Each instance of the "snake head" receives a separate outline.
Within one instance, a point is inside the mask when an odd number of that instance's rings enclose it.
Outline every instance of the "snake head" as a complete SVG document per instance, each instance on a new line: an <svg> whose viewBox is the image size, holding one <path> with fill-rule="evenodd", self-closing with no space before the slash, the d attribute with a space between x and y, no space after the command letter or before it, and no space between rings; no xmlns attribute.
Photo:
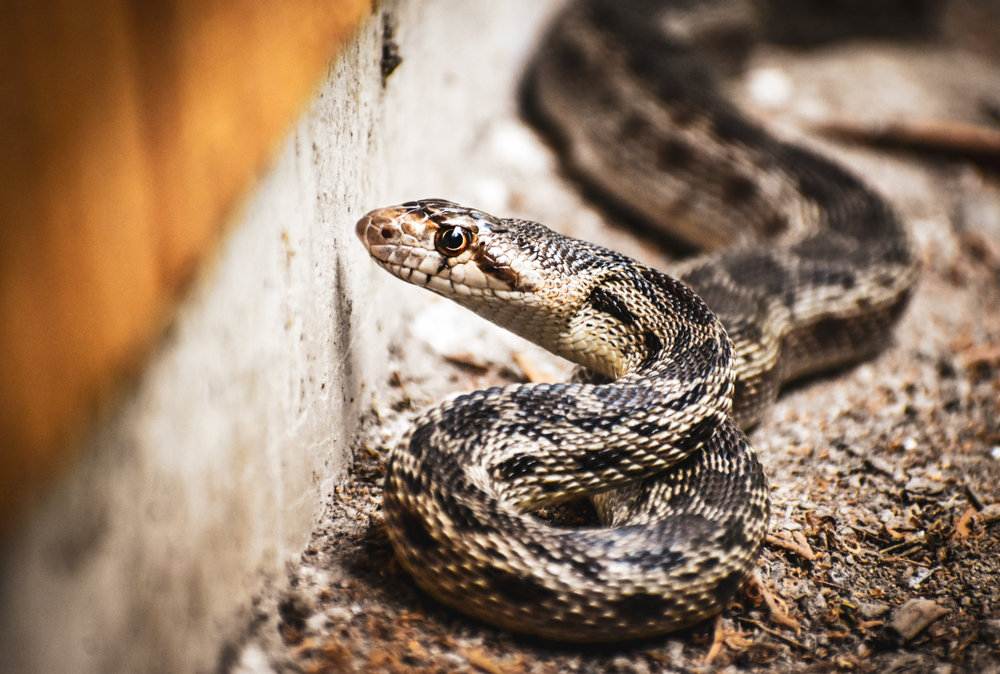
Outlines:
<svg viewBox="0 0 1000 674"><path fill-rule="evenodd" d="M613 379L642 364L658 361L661 353L670 353L671 337L678 331L666 329L673 315L666 316L655 300L664 292L684 294L684 306L714 325L715 319L704 305L675 281L606 249L558 234L533 221L511 219L502 220L481 211L440 200L426 200L373 210L358 221L356 232L374 260L393 275L442 295L548 350ZM643 294L643 288L653 295L653 299Z"/></svg>
<svg viewBox="0 0 1000 674"><path fill-rule="evenodd" d="M356 225L356 233L374 260L381 266L402 279L428 288L448 297L493 295L497 293L528 292L536 285L535 274L510 252L503 236L509 229L505 222L484 212L443 200L429 199L374 210L362 217Z"/></svg>

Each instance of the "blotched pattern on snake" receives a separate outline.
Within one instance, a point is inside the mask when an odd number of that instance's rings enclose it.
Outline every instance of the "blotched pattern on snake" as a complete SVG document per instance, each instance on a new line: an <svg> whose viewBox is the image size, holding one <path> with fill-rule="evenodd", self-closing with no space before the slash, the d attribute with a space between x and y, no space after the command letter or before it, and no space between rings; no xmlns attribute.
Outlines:
<svg viewBox="0 0 1000 674"><path fill-rule="evenodd" d="M751 573L768 525L768 490L762 467L741 429L754 423L785 381L866 357L883 347L910 294L917 268L907 232L889 206L859 180L829 160L774 138L746 120L722 97L701 57L669 31L669 13L695 3L582 1L559 16L529 70L523 88L534 117L555 132L578 176L611 199L698 247L722 247L671 270L679 280L601 247L560 235L534 222L501 219L439 199L374 210L359 221L356 231L377 264L404 280L426 287L582 366L585 373L569 384L518 384L459 396L422 414L388 459L384 501L385 522L399 560L425 590L444 603L501 627L560 640L625 640L691 626L721 610ZM592 498L603 526L568 530L537 519L530 510L586 496Z"/></svg>

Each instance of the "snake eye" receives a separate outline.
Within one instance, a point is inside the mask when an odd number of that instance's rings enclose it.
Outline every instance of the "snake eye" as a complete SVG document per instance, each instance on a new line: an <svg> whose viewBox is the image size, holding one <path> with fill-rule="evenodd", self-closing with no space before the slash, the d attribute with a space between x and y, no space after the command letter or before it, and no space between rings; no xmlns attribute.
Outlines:
<svg viewBox="0 0 1000 674"><path fill-rule="evenodd" d="M459 255L467 249L473 239L471 233L468 229L458 226L442 227L437 233L435 239L435 246L438 252L447 257L453 257Z"/></svg>

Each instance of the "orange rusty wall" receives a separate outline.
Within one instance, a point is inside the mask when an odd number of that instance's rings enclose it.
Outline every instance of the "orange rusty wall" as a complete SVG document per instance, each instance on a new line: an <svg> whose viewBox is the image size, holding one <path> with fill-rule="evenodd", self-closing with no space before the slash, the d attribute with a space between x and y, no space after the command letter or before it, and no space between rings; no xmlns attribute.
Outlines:
<svg viewBox="0 0 1000 674"><path fill-rule="evenodd" d="M0 7L0 477L0 532L7 527L67 460L101 400L142 362L181 290L207 252L232 208L266 163L269 155L305 103L337 49L371 8L365 0L99 0L83 3L66 0L15 0Z"/></svg>

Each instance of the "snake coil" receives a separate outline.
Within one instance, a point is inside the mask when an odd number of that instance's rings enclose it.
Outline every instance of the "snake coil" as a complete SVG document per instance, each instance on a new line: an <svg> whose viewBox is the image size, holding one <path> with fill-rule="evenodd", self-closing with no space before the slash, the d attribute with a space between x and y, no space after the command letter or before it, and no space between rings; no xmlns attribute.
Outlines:
<svg viewBox="0 0 1000 674"><path fill-rule="evenodd" d="M744 119L719 93L700 57L662 28L664 13L696 4L587 0L572 4L556 21L530 68L524 88L536 117L556 132L577 175L608 197L700 247L725 246L679 266L675 279L610 250L564 236L530 221L502 219L443 200L425 200L371 211L358 222L357 233L377 264L406 281L428 288L584 367L588 374L569 384L518 384L459 396L422 414L388 458L384 502L387 529L399 559L422 588L447 605L504 628L558 640L613 641L648 636L692 625L720 611L751 573L767 528L769 500L763 469L743 432L773 400L782 382L868 356L885 345L910 293L917 267L906 230L886 203L855 177L829 160L776 139ZM583 497L591 497L603 526L568 530L534 518L530 510Z"/></svg>

